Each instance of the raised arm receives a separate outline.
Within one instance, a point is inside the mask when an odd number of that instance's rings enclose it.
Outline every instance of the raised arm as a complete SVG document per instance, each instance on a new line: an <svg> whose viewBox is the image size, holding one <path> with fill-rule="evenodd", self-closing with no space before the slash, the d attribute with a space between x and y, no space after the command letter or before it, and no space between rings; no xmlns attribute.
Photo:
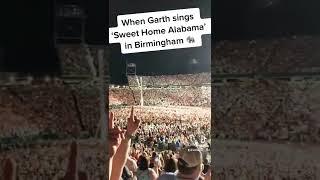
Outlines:
<svg viewBox="0 0 320 180"><path fill-rule="evenodd" d="M77 143L74 141L73 141L70 148L70 153L68 165L67 171L63 179L66 180L76 180L77 178L77 150L78 152L77 147Z"/></svg>
<svg viewBox="0 0 320 180"><path fill-rule="evenodd" d="M124 138L121 143L114 157L113 161L118 163L116 163L112 164L111 180L119 180L120 176L121 178L122 171L125 165L126 161L128 157L131 141L131 137L135 134L140 124L140 120L134 115L134 109L132 106L130 115L128 119L127 128Z"/></svg>
<svg viewBox="0 0 320 180"><path fill-rule="evenodd" d="M113 160L116 153L119 147L121 142L124 137L124 131L121 131L120 128L115 128L114 125L114 115L111 111L109 114L108 125L109 130L108 131L108 170L108 178L109 180L111 179L111 175L113 171ZM119 176L118 180L120 178Z"/></svg>
<svg viewBox="0 0 320 180"><path fill-rule="evenodd" d="M9 158L5 160L3 169L2 173L3 172L2 178L5 180L15 180L16 178L16 168L15 163L11 158L10 160Z"/></svg>

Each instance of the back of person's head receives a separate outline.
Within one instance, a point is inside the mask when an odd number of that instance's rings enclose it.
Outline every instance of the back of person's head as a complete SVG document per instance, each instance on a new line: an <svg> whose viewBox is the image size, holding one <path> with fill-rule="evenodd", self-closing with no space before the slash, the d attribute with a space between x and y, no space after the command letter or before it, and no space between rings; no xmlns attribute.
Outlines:
<svg viewBox="0 0 320 180"><path fill-rule="evenodd" d="M157 155L157 153L153 150L152 154L152 158L155 158Z"/></svg>
<svg viewBox="0 0 320 180"><path fill-rule="evenodd" d="M127 180L133 177L131 176L129 168L126 166L124 166L121 177L122 177L123 180Z"/></svg>
<svg viewBox="0 0 320 180"><path fill-rule="evenodd" d="M80 171L78 174L78 180L88 180L88 174L86 172Z"/></svg>
<svg viewBox="0 0 320 180"><path fill-rule="evenodd" d="M202 154L200 150L195 146L190 146L185 148L180 151L177 166L180 174L191 175L193 174L200 175L201 172L203 168L202 159Z"/></svg>
<svg viewBox="0 0 320 180"><path fill-rule="evenodd" d="M167 172L175 172L177 170L177 166L176 161L172 158L168 159L165 161L164 171Z"/></svg>
<svg viewBox="0 0 320 180"><path fill-rule="evenodd" d="M140 155L142 156L139 156L139 158L137 162L137 163L139 170L143 170L141 171L146 170L149 168L149 162L148 158L144 155Z"/></svg>

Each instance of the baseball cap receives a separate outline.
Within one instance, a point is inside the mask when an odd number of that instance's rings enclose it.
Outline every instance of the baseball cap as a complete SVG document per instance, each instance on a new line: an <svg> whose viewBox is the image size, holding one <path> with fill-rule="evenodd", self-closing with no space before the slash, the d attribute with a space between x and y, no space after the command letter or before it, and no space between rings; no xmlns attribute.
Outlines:
<svg viewBox="0 0 320 180"><path fill-rule="evenodd" d="M183 149L179 152L178 164L182 165L186 167L195 167L200 165L201 163L202 165L202 154L200 150L195 146L190 146Z"/></svg>

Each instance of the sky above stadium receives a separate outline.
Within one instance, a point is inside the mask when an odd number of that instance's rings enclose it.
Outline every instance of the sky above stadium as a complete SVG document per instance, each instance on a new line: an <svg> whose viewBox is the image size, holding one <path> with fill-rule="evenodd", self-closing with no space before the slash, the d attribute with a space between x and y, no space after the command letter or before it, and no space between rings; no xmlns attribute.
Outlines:
<svg viewBox="0 0 320 180"><path fill-rule="evenodd" d="M214 0L212 3L212 15L215 20L214 25L214 40L235 39L233 40L242 39L249 39L264 38L295 35L304 34L319 34L320 30L320 24L318 19L320 16L319 6L320 8L320 1L314 0L305 1L297 0L243 0L239 1L233 0Z"/></svg>

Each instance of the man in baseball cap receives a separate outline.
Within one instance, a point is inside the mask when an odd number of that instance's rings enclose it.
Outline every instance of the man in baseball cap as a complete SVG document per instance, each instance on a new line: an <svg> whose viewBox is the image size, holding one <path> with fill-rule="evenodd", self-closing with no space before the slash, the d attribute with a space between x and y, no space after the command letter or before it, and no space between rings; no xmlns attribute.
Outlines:
<svg viewBox="0 0 320 180"><path fill-rule="evenodd" d="M164 176L160 176L158 180L169 180L173 179L182 180L186 180L211 179L211 174L210 170L206 175L202 176L202 171L204 166L202 160L202 154L200 150L195 146L190 146L185 148L180 151L177 157L177 163L178 171L175 173L169 176L168 175Z"/></svg>
<svg viewBox="0 0 320 180"><path fill-rule="evenodd" d="M177 165L178 169L177 178L180 179L195 179L193 180L199 179L200 176L203 169L202 158L202 154L200 150L195 146L190 146L183 149L179 152Z"/></svg>

